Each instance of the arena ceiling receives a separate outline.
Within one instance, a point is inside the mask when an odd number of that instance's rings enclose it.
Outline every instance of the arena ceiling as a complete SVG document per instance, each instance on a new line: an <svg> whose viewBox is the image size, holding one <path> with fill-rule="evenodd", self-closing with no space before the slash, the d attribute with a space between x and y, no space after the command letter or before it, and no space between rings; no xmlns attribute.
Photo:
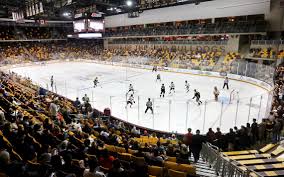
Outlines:
<svg viewBox="0 0 284 177"><path fill-rule="evenodd" d="M173 6L191 3L199 4L205 1L213 1L211 0L0 0L0 17L11 17L11 13L20 9L26 9L29 5L38 3L42 2L44 10L45 12L28 18L38 18L43 17L51 19L62 19L67 18L61 15L65 12L70 12L72 18L78 11L82 11L82 9L88 11L92 11L101 12L107 16L134 11L144 12L142 11L155 8L160 8L164 7ZM128 4L131 2L131 5Z"/></svg>

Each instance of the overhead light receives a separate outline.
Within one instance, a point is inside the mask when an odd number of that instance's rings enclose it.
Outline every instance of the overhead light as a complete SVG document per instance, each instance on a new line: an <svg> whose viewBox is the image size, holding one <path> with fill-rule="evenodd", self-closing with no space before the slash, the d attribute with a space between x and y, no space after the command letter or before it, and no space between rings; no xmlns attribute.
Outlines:
<svg viewBox="0 0 284 177"><path fill-rule="evenodd" d="M127 0L126 3L127 6L131 7L133 4L134 3L130 0Z"/></svg>

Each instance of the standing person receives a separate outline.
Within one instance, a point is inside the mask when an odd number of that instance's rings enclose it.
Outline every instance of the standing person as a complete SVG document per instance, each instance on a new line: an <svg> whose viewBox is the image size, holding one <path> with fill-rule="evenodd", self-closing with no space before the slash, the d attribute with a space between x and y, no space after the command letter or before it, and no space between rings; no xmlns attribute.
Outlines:
<svg viewBox="0 0 284 177"><path fill-rule="evenodd" d="M50 81L51 88L53 89L54 81L53 75L52 74Z"/></svg>
<svg viewBox="0 0 284 177"><path fill-rule="evenodd" d="M86 103L84 102L89 102L89 98L86 93L82 99L83 102Z"/></svg>
<svg viewBox="0 0 284 177"><path fill-rule="evenodd" d="M97 76L93 82L94 84L94 88L97 87L98 82L99 84L98 78Z"/></svg>
<svg viewBox="0 0 284 177"><path fill-rule="evenodd" d="M227 141L228 143L228 148L227 146L228 150L229 151L233 151L235 149L236 139L236 133L232 130L234 129L230 128L229 133L226 134Z"/></svg>
<svg viewBox="0 0 284 177"><path fill-rule="evenodd" d="M157 74L156 82L159 81L161 82L161 78L160 74Z"/></svg>
<svg viewBox="0 0 284 177"><path fill-rule="evenodd" d="M165 92L165 85L163 84L162 83L160 96L161 98L163 96L164 98Z"/></svg>
<svg viewBox="0 0 284 177"><path fill-rule="evenodd" d="M52 118L55 119L57 115L59 108L59 107L56 103L56 101L55 101L51 102L51 103L49 107L49 111Z"/></svg>
<svg viewBox="0 0 284 177"><path fill-rule="evenodd" d="M189 91L190 85L186 79L185 84L186 93L190 92Z"/></svg>
<svg viewBox="0 0 284 177"><path fill-rule="evenodd" d="M129 89L127 93L127 95L130 91L131 92L134 94L134 88L132 84L129 85Z"/></svg>
<svg viewBox="0 0 284 177"><path fill-rule="evenodd" d="M171 94L172 90L175 94L175 86L173 82L171 82L170 87L169 85L170 90L169 94Z"/></svg>
<svg viewBox="0 0 284 177"><path fill-rule="evenodd" d="M149 109L150 109L153 115L153 104L150 98L148 98L148 100L146 104L146 108L147 107L145 111L146 114Z"/></svg>
<svg viewBox="0 0 284 177"><path fill-rule="evenodd" d="M129 103L130 105L130 109L132 107L133 103L135 103L133 94L131 94L127 101L127 103L126 108L128 105Z"/></svg>
<svg viewBox="0 0 284 177"><path fill-rule="evenodd" d="M280 141L280 137L282 128L282 126L279 120L277 119L275 119L273 128L272 129L272 142L275 143L279 142Z"/></svg>
<svg viewBox="0 0 284 177"><path fill-rule="evenodd" d="M189 150L189 158L191 155L192 149L191 151L192 138L193 134L191 133L192 129L190 128L188 128L188 133L185 135L184 140L185 144L188 146Z"/></svg>
<svg viewBox="0 0 284 177"><path fill-rule="evenodd" d="M224 90L225 86L229 91L229 84L228 86L229 82L229 78L227 76L224 81L223 88Z"/></svg>
<svg viewBox="0 0 284 177"><path fill-rule="evenodd" d="M200 130L197 130L195 135L192 136L192 142L191 147L194 159L194 163L197 163L199 159L200 155L200 152L202 148L202 143L205 142L205 138L201 135L200 134Z"/></svg>
<svg viewBox="0 0 284 177"><path fill-rule="evenodd" d="M258 125L255 118L254 120L253 118L253 123L251 125L252 141L254 145L258 140L259 138L258 131Z"/></svg>
<svg viewBox="0 0 284 177"><path fill-rule="evenodd" d="M196 101L198 104L198 105L202 104L202 101L200 101L200 97L201 97L199 92L195 89L194 90L194 97L191 99L196 99Z"/></svg>
<svg viewBox="0 0 284 177"><path fill-rule="evenodd" d="M80 102L78 97L77 97L73 104L76 108L79 108L81 106L81 102Z"/></svg>
<svg viewBox="0 0 284 177"><path fill-rule="evenodd" d="M215 101L218 101L218 97L220 93L216 86L215 85L213 93L214 95Z"/></svg>

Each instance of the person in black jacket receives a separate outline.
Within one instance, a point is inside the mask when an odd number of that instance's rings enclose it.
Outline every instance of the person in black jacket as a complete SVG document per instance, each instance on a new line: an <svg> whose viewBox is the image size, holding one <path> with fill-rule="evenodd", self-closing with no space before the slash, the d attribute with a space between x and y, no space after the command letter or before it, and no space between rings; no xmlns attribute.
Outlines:
<svg viewBox="0 0 284 177"><path fill-rule="evenodd" d="M202 143L205 142L205 137L201 135L200 134L200 130L197 130L195 135L192 136L192 141L191 148L193 155L194 159L194 163L197 163L199 159L200 155L200 152L202 148Z"/></svg>

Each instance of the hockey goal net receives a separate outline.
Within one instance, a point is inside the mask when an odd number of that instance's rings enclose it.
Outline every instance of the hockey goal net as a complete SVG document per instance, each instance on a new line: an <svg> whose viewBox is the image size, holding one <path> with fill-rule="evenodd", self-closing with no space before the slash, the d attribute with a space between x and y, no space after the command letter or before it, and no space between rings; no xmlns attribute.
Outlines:
<svg viewBox="0 0 284 177"><path fill-rule="evenodd" d="M239 99L239 92L238 91L234 89L235 90L233 90L230 92L229 103L230 104L234 101Z"/></svg>

